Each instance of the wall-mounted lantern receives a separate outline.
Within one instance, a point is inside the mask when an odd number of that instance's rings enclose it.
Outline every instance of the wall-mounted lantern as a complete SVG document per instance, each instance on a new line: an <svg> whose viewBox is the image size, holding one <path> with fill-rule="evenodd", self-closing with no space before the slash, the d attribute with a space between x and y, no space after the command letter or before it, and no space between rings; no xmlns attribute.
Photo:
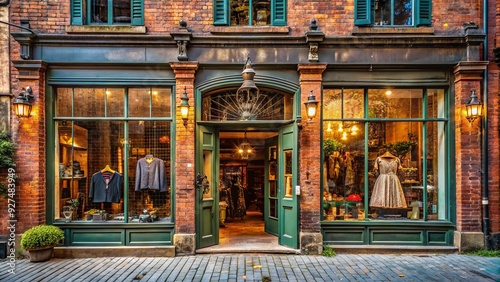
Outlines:
<svg viewBox="0 0 500 282"><path fill-rule="evenodd" d="M32 104L31 100L34 99L32 88L28 86L26 89L22 88L22 89L18 96L14 99L13 103L13 107L16 115L20 118L30 117L31 115L32 108Z"/></svg>
<svg viewBox="0 0 500 282"><path fill-rule="evenodd" d="M308 99L304 104L306 108L308 121L312 120L316 116L318 104L319 104L319 101L316 100L314 95L313 94L313 90L311 90Z"/></svg>
<svg viewBox="0 0 500 282"><path fill-rule="evenodd" d="M467 120L471 123L476 119L482 116L482 108L483 110L482 104L479 100L478 96L476 94L476 90L472 90L471 93L469 100L466 105L466 110L467 114L466 116Z"/></svg>
<svg viewBox="0 0 500 282"><path fill-rule="evenodd" d="M185 126L187 125L189 112L190 105L189 104L189 99L186 92L186 88L185 86L184 92L181 98L181 102L179 106L181 113L181 117Z"/></svg>

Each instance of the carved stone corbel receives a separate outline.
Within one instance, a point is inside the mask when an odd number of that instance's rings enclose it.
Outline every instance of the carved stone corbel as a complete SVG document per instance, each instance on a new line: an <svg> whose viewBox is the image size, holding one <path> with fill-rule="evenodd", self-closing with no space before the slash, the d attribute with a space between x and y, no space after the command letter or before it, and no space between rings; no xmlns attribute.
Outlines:
<svg viewBox="0 0 500 282"><path fill-rule="evenodd" d="M177 42L178 50L178 54L177 59L180 61L188 61L188 57L187 50L191 37L192 34L190 29L187 28L187 22L181 19L179 23L180 25L179 31L171 33L171 35L176 42Z"/></svg>
<svg viewBox="0 0 500 282"><path fill-rule="evenodd" d="M319 47L319 42L323 41L325 35L321 30L320 32L319 28L316 23L318 22L314 18L311 20L311 24L307 33L306 31L306 40L309 44L309 49L308 60L311 62L318 62L319 60L319 53L318 55Z"/></svg>

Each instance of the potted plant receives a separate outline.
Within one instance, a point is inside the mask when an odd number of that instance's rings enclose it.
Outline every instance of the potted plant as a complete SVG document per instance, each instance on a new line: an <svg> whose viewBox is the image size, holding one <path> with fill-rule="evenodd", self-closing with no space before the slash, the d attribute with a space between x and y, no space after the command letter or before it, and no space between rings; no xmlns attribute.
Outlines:
<svg viewBox="0 0 500 282"><path fill-rule="evenodd" d="M325 158L327 158L336 151L339 151L345 147L345 145L339 141L335 139L325 139L323 142L323 146L324 154Z"/></svg>
<svg viewBox="0 0 500 282"><path fill-rule="evenodd" d="M64 238L64 234L62 230L56 226L48 225L39 225L29 229L22 234L21 241L21 245L25 250L29 251L30 259L31 262L40 262L49 260L52 258L53 250L54 246L58 243Z"/></svg>

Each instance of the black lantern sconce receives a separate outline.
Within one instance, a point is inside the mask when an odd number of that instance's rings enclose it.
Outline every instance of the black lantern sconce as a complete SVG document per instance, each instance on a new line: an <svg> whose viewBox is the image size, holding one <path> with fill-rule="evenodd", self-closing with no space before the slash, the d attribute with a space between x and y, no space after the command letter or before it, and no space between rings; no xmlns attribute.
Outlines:
<svg viewBox="0 0 500 282"><path fill-rule="evenodd" d="M181 102L179 106L181 113L181 117L183 121L183 123L186 127L188 120L189 110L190 106L188 100L189 102L189 99L186 92L186 88L185 86L184 92L181 98Z"/></svg>
<svg viewBox="0 0 500 282"><path fill-rule="evenodd" d="M313 90L311 90L308 99L304 104L306 108L308 121L310 121L314 118L315 118L317 112L317 108L319 103L320 102L316 100L314 95L313 94Z"/></svg>
<svg viewBox="0 0 500 282"><path fill-rule="evenodd" d="M469 100L466 105L466 112L467 112L466 116L467 120L471 123L476 119L480 117L482 117L482 108L483 110L482 104L479 100L478 96L476 94L476 90L472 90L471 93Z"/></svg>
<svg viewBox="0 0 500 282"><path fill-rule="evenodd" d="M31 115L32 108L32 104L31 100L34 99L32 88L28 86L26 89L22 88L22 89L18 96L14 99L13 103L13 107L16 115L20 118L30 117Z"/></svg>

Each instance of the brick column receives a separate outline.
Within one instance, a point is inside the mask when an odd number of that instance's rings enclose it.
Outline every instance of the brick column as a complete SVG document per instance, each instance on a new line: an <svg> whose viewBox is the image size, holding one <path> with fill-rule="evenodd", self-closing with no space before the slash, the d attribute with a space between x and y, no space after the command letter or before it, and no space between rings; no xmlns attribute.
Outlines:
<svg viewBox="0 0 500 282"><path fill-rule="evenodd" d="M170 64L174 72L176 79L176 91L175 95L176 111L176 161L175 165L176 169L175 192L175 228L174 243L177 254L194 254L195 250L195 188L194 184L195 180L195 115L194 82L196 70L198 69L198 62L182 61L184 62L174 62ZM184 125L179 108L177 107L180 103L185 88L190 103L189 116L187 125Z"/></svg>
<svg viewBox="0 0 500 282"><path fill-rule="evenodd" d="M29 86L33 89L34 100L32 98L33 108L31 117L20 119L12 112L12 133L13 139L16 144L16 174L18 178L16 182L16 213L18 221L16 228L16 233L21 233L33 226L44 223L46 218L46 148L45 85L46 63L38 60L22 60L20 61L12 61L14 66L18 71L18 85L13 89L13 94L17 97L21 89Z"/></svg>
<svg viewBox="0 0 500 282"><path fill-rule="evenodd" d="M307 101L311 90L318 101L322 102L322 73L326 68L327 64L299 64L298 69L300 76L301 102L301 112L302 120L301 127L299 131L299 181L301 188L301 195L299 196L300 206L300 246L302 253L309 254L321 254L323 242L321 233L320 218L321 207L320 206L321 190L320 183L322 166L320 157L322 145L320 141L320 114L321 103L318 104L318 115L312 120L307 122L307 114L303 103Z"/></svg>
<svg viewBox="0 0 500 282"><path fill-rule="evenodd" d="M481 123L480 119L476 119L471 125L466 118L465 106L469 99L472 90L476 90L479 96L481 95L481 89L482 75L488 63L488 62L477 61L473 62L470 61L466 62L461 62L455 66L454 72L455 76L455 109L456 165L456 213L457 227L455 233L455 245L461 250L484 247L484 241L482 229L482 206L481 202L482 188L481 184L482 178L481 172L482 168L481 135Z"/></svg>

